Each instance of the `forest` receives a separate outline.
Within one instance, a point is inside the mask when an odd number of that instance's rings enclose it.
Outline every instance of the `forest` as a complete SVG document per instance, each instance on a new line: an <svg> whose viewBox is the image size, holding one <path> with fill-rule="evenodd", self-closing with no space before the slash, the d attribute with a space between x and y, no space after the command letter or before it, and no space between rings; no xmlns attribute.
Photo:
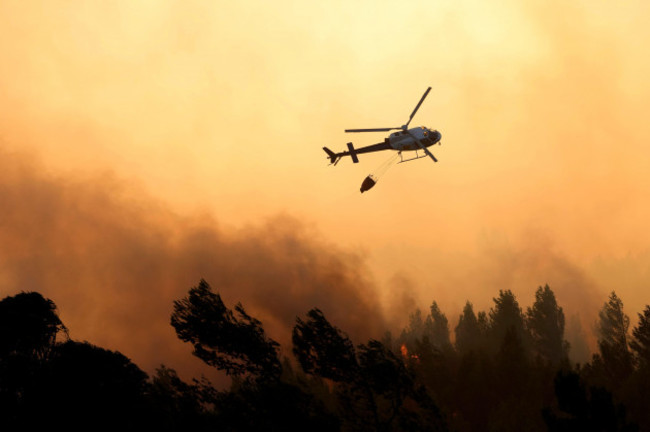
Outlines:
<svg viewBox="0 0 650 432"><path fill-rule="evenodd" d="M32 430L55 427L98 430L229 431L650 431L650 305L638 314L638 324L632 328L621 299L613 291L602 305L597 322L598 349L586 363L574 364L568 359L571 348L565 338L565 315L549 285L537 288L533 305L523 310L511 290L499 291L489 311L475 311L471 302L466 303L454 329L434 300L426 314L415 310L409 317L408 325L397 334L355 345L345 331L329 321L317 307L296 318L291 337L291 357L280 356L280 344L268 336L259 320L247 313L243 305L226 306L218 292L203 279L174 304L170 322L180 340L192 345L194 355L231 378L228 389L217 389L205 378L184 382L173 369L162 366L150 376L121 353L71 339L54 302L37 292L23 292L0 300L0 427L4 430Z"/></svg>

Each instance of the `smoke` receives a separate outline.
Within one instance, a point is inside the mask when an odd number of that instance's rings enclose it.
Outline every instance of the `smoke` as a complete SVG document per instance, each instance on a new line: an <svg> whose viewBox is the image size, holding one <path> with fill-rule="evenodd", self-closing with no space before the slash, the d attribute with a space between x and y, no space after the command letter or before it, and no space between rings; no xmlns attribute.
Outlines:
<svg viewBox="0 0 650 432"><path fill-rule="evenodd" d="M475 312L488 311L494 306L493 300L501 290L511 290L515 295L524 313L535 302L535 290L548 284L555 294L559 305L563 309L566 319L565 335L572 347L572 358L577 361L589 360L589 351L593 352L597 349L594 328L599 311L607 297L610 287L606 282L576 260L566 254L553 238L543 231L532 229L527 229L512 238L496 233L484 233L477 243L476 249L459 251L436 248L408 248L409 252L403 251L404 260L394 260L395 254L388 250L380 253L374 257L380 269L404 269L391 277L389 271L376 273L378 280L388 280L389 289L384 294L383 301L392 307L386 307L385 318L395 329L401 329L407 324L408 314L419 308L426 314L434 300L447 316L452 335L466 301L472 302ZM630 303L631 308L638 308L637 304Z"/></svg>
<svg viewBox="0 0 650 432"><path fill-rule="evenodd" d="M23 155L2 151L0 159L0 200L3 209L0 218L0 276L2 297L24 291L38 291L55 301L72 338L121 351L149 372L162 363L186 373L196 372L196 362L189 360L190 348L177 341L169 322L173 301L182 297L204 277L230 306L240 301L252 315L260 318L270 335L286 345L296 317L315 307L321 308L330 320L358 340L379 336L384 326L374 284L361 257L328 244L306 225L289 216L279 215L252 226L223 229L210 214L186 216L175 213L137 187L108 173L83 178L46 174L42 165Z"/></svg>
<svg viewBox="0 0 650 432"><path fill-rule="evenodd" d="M412 8L374 7L371 19L358 20L367 5L300 6L281 2L267 7L245 2L210 6L200 2L176 3L27 6L17 2L0 2L0 57L4 60L0 92L0 134L14 146L31 147L47 164L3 150L0 161L0 295L35 289L55 300L72 337L124 352L149 371L160 362L189 371L197 369L189 348L177 340L168 322L173 302L204 277L230 306L239 300L282 343L296 316L317 305L333 323L359 341L386 329L399 330L415 307L426 310L434 299L447 314L452 329L466 299L478 310L488 310L500 289L512 289L523 308L532 305L535 288L549 283L573 328L591 337L596 313L612 289L620 295L631 318L646 305L650 276L647 144L648 71L646 5L535 4L509 1L497 8L471 1L446 5L427 2ZM427 84L435 88L416 118L443 133L440 163L401 164L380 187L358 200L357 184L368 172L327 167L320 147L344 142L343 128L368 125L409 110ZM197 203L216 210L191 216L174 212ZM303 221L312 219L334 245ZM367 247L367 252L351 252L338 244ZM359 169L373 169L375 163L370 156ZM243 227L223 224L241 220L254 222ZM285 211L301 216L262 216Z"/></svg>
<svg viewBox="0 0 650 432"><path fill-rule="evenodd" d="M190 354L191 348L178 340L169 322L173 301L183 296L204 277L230 306L240 301L249 312L261 320L269 335L282 343L284 354L289 354L289 337L296 318L316 306L358 343L382 336L386 330L399 332L406 324L409 314L419 307L426 312L434 300L448 316L452 333L465 301L472 301L476 312L489 310L499 290L513 290L524 310L533 303L536 287L550 285L567 317L567 338L574 348L573 358L584 362L596 347L593 326L612 283L619 279L635 286L647 279L647 271L635 275L629 270L640 268L646 260L600 263L600 273L575 263L544 231L529 229L513 240L496 234L483 234L474 253L415 247L402 254L391 251L383 265L376 252L369 255L386 273L375 271L378 280L387 282L384 288L376 283L363 252L351 252L326 242L316 229L288 215L277 215L255 224L236 227L222 226L211 213L184 215L173 212L170 206L149 196L141 187L107 172L90 176L47 173L45 167L31 156L2 150L0 156L0 291L2 297L24 291L38 291L55 301L73 339L83 340L124 353L149 372L163 363L188 376L208 370ZM636 297L628 315L634 312L640 299ZM627 268L627 279L621 277Z"/></svg>

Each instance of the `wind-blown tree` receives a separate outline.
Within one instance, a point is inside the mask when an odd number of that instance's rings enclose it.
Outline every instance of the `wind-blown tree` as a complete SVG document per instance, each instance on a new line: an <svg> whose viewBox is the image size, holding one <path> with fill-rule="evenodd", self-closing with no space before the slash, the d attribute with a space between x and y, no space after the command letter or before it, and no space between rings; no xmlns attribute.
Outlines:
<svg viewBox="0 0 650 432"><path fill-rule="evenodd" d="M305 320L298 317L292 334L293 352L303 370L308 374L329 380L337 384L340 412L347 421L360 427L365 423L378 427L381 422L375 396L363 376L354 345L347 335L328 321L320 309L314 308L308 312Z"/></svg>
<svg viewBox="0 0 650 432"><path fill-rule="evenodd" d="M371 340L365 345L360 345L358 354L360 369L360 373L355 386L358 390L364 392L370 405L377 429L390 430L390 426L398 415L414 384L412 377L402 361L398 358L379 341Z"/></svg>
<svg viewBox="0 0 650 432"><path fill-rule="evenodd" d="M535 301L532 307L528 307L526 315L526 324L531 337L535 353L542 359L551 364L556 365L568 359L568 342L564 339L565 317L562 308L558 306L555 296L553 292L547 284L543 287L539 287L535 294Z"/></svg>
<svg viewBox="0 0 650 432"><path fill-rule="evenodd" d="M455 329L455 346L457 351L462 355L479 349L483 342L484 332L474 312L472 303L467 301L459 318L458 324Z"/></svg>
<svg viewBox="0 0 650 432"><path fill-rule="evenodd" d="M628 345L628 339L629 317L623 312L623 303L613 290L604 306L599 313L599 320L597 326L597 330L599 335L598 342L599 350L606 376L614 383L624 381L633 370L633 360Z"/></svg>
<svg viewBox="0 0 650 432"><path fill-rule="evenodd" d="M234 379L231 391L216 391L206 400L214 407L213 416L221 429L230 431L265 430L311 430L316 431L337 430L337 422L318 400L314 400L312 395L293 383L286 382L282 375L283 369L278 356L279 344L266 336L261 322L247 314L241 304L237 304L234 311L225 306L219 294L213 292L207 282L201 280L198 286L191 288L186 298L175 302L171 322L181 340L192 343L195 355L208 364L224 371Z"/></svg>
<svg viewBox="0 0 650 432"><path fill-rule="evenodd" d="M237 304L234 311L226 307L218 293L214 293L208 283L202 279L198 286L191 288L186 298L174 302L174 311L171 318L171 323L180 339L193 345L195 355L208 364L233 376L245 376L263 380L279 378L282 369L278 354L279 344L272 339L267 337L260 321L247 314L241 304Z"/></svg>
<svg viewBox="0 0 650 432"><path fill-rule="evenodd" d="M339 410L345 421L346 427L356 430L418 430L426 427L443 428L439 412L424 390L416 385L414 378L401 359L379 341L372 340L356 349L346 334L328 322L321 310L313 309L308 312L306 321L298 317L293 333L294 354L305 372L330 380L335 383L339 398Z"/></svg>
<svg viewBox="0 0 650 432"><path fill-rule="evenodd" d="M293 345L293 352L305 372L338 382L353 380L358 373L359 366L357 361L355 348L348 336L335 326L331 325L319 309L314 308L307 313L308 320L297 318L292 337Z"/></svg>

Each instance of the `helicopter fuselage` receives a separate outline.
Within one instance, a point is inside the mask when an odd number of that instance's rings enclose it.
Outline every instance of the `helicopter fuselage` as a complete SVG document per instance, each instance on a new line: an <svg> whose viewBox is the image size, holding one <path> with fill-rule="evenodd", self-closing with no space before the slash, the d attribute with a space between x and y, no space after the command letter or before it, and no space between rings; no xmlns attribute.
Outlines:
<svg viewBox="0 0 650 432"><path fill-rule="evenodd" d="M441 133L436 130L431 130L423 126L407 129L392 133L385 139L385 143L389 145L391 149L399 151L414 151L422 148L415 142L415 140L419 141L424 147L428 147L439 142L441 138Z"/></svg>

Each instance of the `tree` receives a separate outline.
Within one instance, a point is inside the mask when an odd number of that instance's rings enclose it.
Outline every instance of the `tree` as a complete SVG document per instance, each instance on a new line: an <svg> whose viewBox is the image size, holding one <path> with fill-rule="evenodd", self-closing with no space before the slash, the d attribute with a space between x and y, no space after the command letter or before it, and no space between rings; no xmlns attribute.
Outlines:
<svg viewBox="0 0 650 432"><path fill-rule="evenodd" d="M526 352L527 350L528 338L525 329L522 311L513 293L509 290L504 291L500 289L498 298L493 298L495 305L489 312L489 337L491 344L491 349L493 353L498 352L507 334L513 332L509 337L515 337L519 339Z"/></svg>
<svg viewBox="0 0 650 432"><path fill-rule="evenodd" d="M629 325L629 317L623 312L623 303L613 290L604 306L599 313L599 319L597 327L599 335L598 344L605 372L610 380L614 383L620 382L628 377L633 369L633 362L631 354L628 347L627 336Z"/></svg>
<svg viewBox="0 0 650 432"><path fill-rule="evenodd" d="M9 296L0 301L0 416L4 421L7 428L20 424L22 414L28 407L27 399L38 385L38 375L55 347L56 338L59 333L67 334L67 330L59 318L55 303L36 292L24 292L13 296Z"/></svg>
<svg viewBox="0 0 650 432"><path fill-rule="evenodd" d="M358 372L358 365L355 348L348 336L335 326L331 325L319 309L314 308L308 312L306 322L297 317L292 337L293 345L293 352L305 372L338 382L352 380Z"/></svg>
<svg viewBox="0 0 650 432"><path fill-rule="evenodd" d="M17 412L17 422L21 430L56 429L65 428L75 430L91 427L96 430L119 430L132 431L144 429L149 420L146 399L148 387L146 374L121 353L100 348L90 344L71 341L56 345L46 363L37 373L37 378L32 387L27 389L24 399Z"/></svg>
<svg viewBox="0 0 650 432"><path fill-rule="evenodd" d="M477 315L477 319L479 327L479 329L482 335L487 335L489 331L490 327L490 323L486 312L484 311L479 311Z"/></svg>
<svg viewBox="0 0 650 432"><path fill-rule="evenodd" d="M202 279L198 286L191 288L187 297L174 303L174 311L171 318L171 323L180 339L193 345L195 355L208 364L233 376L249 376L259 379L278 379L282 370L278 355L279 344L266 336L260 321L247 314L241 304L236 304L234 312L225 306L219 294L213 292L207 282Z"/></svg>
<svg viewBox="0 0 650 432"><path fill-rule="evenodd" d="M441 429L443 424L437 408L423 389L417 386L413 376L405 366L403 360L379 341L371 340L366 344L355 347L345 333L328 322L321 310L313 309L308 312L306 320L297 318L293 334L294 354L305 372L330 380L334 383L338 398L338 408L345 424L343 429L362 430L420 430L426 425Z"/></svg>
<svg viewBox="0 0 650 432"><path fill-rule="evenodd" d="M59 318L56 306L52 301L43 297L39 292L24 292L13 296L7 297L0 301L0 360L12 355L21 355L42 361L52 349L59 333L67 334L67 330Z"/></svg>
<svg viewBox="0 0 650 432"><path fill-rule="evenodd" d="M362 380L360 384L361 389L365 390L372 407L375 411L376 426L373 430L387 431L398 430L444 430L445 426L438 409L424 389L416 383L415 377L406 367L403 360L377 340L371 340L366 344L359 346L359 361Z"/></svg>
<svg viewBox="0 0 650 432"><path fill-rule="evenodd" d="M636 426L627 420L625 409L620 405L615 404L611 393L602 387L587 387L577 372L569 371L559 371L554 379L555 399L553 406L547 407L543 410L543 417L549 432L595 431L611 431L632 432L637 430Z"/></svg>
<svg viewBox="0 0 650 432"><path fill-rule="evenodd" d="M534 349L537 355L546 361L557 366L560 362L568 359L568 343L564 339L565 319L563 311L558 305L554 294L547 284L544 288L539 287L535 294L535 301L532 307L528 307L526 315L526 323L532 339Z"/></svg>
<svg viewBox="0 0 650 432"><path fill-rule="evenodd" d="M449 353L453 351L453 348L450 341L448 321L446 316L441 311L435 300L430 307L430 314L427 318L425 325L427 329L426 333L430 334L431 341L435 347L444 353Z"/></svg>
<svg viewBox="0 0 650 432"><path fill-rule="evenodd" d="M213 429L208 420L210 416L207 408L216 398L216 391L204 378L201 382L196 380L191 384L184 382L175 371L162 365L156 372L152 379L148 389L148 401L152 408L152 418L146 429L161 431L191 430L196 431Z"/></svg>
<svg viewBox="0 0 650 432"><path fill-rule="evenodd" d="M634 354L634 358L637 365L637 369L630 378L625 392L626 396L626 402L631 416L639 425L639 430L650 430L650 410L647 409L650 404L650 388L647 383L650 383L650 306L646 305L642 313L638 313L639 319L637 326L633 329L632 334L633 338L630 342L630 347Z"/></svg>
<svg viewBox="0 0 650 432"><path fill-rule="evenodd" d="M473 306L471 302L467 301L460 316L458 324L455 329L455 343L457 351L462 355L472 351L478 350L482 342L482 339L484 335L478 320L473 310Z"/></svg>
<svg viewBox="0 0 650 432"><path fill-rule="evenodd" d="M633 339L630 343L630 347L634 352L638 363L641 369L644 369L650 372L650 306L646 305L643 313L638 313L639 321L637 325L633 330Z"/></svg>
<svg viewBox="0 0 650 432"><path fill-rule="evenodd" d="M400 347L405 347L410 352L414 350L416 340L421 339L425 333L426 329L426 319L423 318L421 309L417 309L409 315L409 322L406 328L403 330L398 339L398 343Z"/></svg>
<svg viewBox="0 0 650 432"><path fill-rule="evenodd" d="M495 371L498 379L495 387L495 392L501 396L513 396L521 398L526 396L524 393L528 386L529 367L525 351L522 343L522 339L517 334L514 326L510 326L507 331L503 339L496 356Z"/></svg>

